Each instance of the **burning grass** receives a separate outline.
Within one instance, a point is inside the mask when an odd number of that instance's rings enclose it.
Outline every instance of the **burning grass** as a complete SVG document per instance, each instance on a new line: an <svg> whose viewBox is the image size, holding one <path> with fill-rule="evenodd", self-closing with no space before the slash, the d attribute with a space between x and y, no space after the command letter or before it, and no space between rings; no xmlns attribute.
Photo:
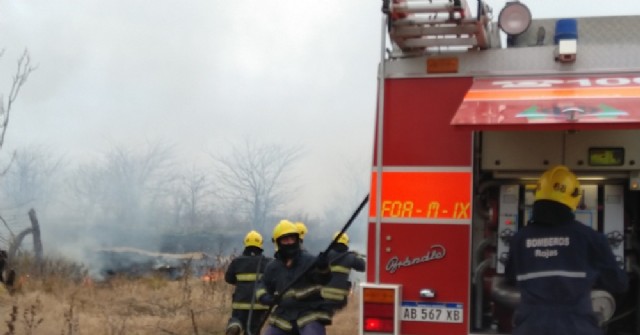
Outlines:
<svg viewBox="0 0 640 335"><path fill-rule="evenodd" d="M41 279L22 279L20 287L12 296L5 291L0 293L0 333L12 335L61 334L65 335L80 334L103 334L107 335L126 334L223 334L230 311L230 302L232 287L219 278L209 281L187 276L177 281L172 281L162 277L152 277L133 279L115 277L106 282L94 282L90 280L72 280L55 275L48 275ZM328 335L340 335L357 334L357 300L354 295L349 305L335 316L333 325L328 328Z"/></svg>

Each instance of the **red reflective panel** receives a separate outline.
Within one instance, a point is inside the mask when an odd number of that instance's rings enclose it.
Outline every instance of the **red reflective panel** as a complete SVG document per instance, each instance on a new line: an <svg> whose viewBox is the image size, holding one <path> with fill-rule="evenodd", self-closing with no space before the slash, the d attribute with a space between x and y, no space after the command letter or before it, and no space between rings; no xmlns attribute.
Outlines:
<svg viewBox="0 0 640 335"><path fill-rule="evenodd" d="M364 331L370 332L385 333L393 333L393 320L380 318L364 318Z"/></svg>
<svg viewBox="0 0 640 335"><path fill-rule="evenodd" d="M374 317L393 318L394 314L394 304L372 303L365 303L363 307L363 315L366 317Z"/></svg>
<svg viewBox="0 0 640 335"><path fill-rule="evenodd" d="M363 308L364 324L363 326L365 331L374 332L393 332L394 320L394 304L376 303L364 303Z"/></svg>

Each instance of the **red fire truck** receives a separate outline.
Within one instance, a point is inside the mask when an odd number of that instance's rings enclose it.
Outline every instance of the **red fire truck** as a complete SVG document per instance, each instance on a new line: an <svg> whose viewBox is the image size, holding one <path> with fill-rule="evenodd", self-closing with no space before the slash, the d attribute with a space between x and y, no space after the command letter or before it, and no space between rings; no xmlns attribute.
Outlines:
<svg viewBox="0 0 640 335"><path fill-rule="evenodd" d="M640 186L640 16L535 19L523 3L509 1L493 20L490 8L481 0L472 11L464 0L390 0L383 3L382 40L376 132L369 207L367 277L360 289L360 334L446 335L510 334L512 313L519 301L519 292L503 283L504 267L510 237L529 221L533 200L533 184L543 171L557 164L565 164L580 177L584 198L576 213L578 220L607 235L614 254L631 279L630 292L621 298L600 290L592 293L593 306L607 334L640 334L639 252Z"/></svg>

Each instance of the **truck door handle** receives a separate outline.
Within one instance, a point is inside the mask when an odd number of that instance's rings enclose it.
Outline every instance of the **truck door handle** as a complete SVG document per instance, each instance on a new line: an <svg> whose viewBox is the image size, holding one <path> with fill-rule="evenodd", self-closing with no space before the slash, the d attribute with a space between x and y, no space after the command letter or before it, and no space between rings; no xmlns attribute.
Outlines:
<svg viewBox="0 0 640 335"><path fill-rule="evenodd" d="M421 298L434 298L435 296L436 295L434 290L430 289L421 289L419 294Z"/></svg>
<svg viewBox="0 0 640 335"><path fill-rule="evenodd" d="M567 114L567 120L570 121L576 121L578 120L578 116L583 114L586 112L582 109L577 107L570 107L562 110L561 111L563 114L564 112L566 116Z"/></svg>

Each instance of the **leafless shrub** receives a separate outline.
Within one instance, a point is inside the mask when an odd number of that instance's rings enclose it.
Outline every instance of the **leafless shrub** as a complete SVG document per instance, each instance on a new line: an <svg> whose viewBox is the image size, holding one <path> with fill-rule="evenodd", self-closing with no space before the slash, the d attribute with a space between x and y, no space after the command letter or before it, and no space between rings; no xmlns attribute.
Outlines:
<svg viewBox="0 0 640 335"><path fill-rule="evenodd" d="M68 310L65 311L63 315L64 317L64 326L62 330L62 335L73 335L79 333L79 323L78 316L74 314L74 301L72 297Z"/></svg>
<svg viewBox="0 0 640 335"><path fill-rule="evenodd" d="M5 335L15 335L17 318L18 314L18 306L14 304L11 311L9 320L6 322L8 330L5 333Z"/></svg>
<svg viewBox="0 0 640 335"><path fill-rule="evenodd" d="M21 251L16 254L12 264L17 273L18 277L28 277L32 280L36 279L40 279L51 284L56 281L63 280L65 286L70 280L74 283L79 283L88 277L88 269L82 264L73 261L58 257L52 258L48 257L43 260L41 276L31 272L35 265L35 258L32 252Z"/></svg>
<svg viewBox="0 0 640 335"><path fill-rule="evenodd" d="M42 308L43 310L42 302L38 297L33 305L32 303L28 308L23 311L23 321L26 335L32 335L38 327L45 320L41 316Z"/></svg>
<svg viewBox="0 0 640 335"><path fill-rule="evenodd" d="M127 316L109 314L108 311L103 311L105 316L107 335L120 335L127 334L126 332L127 320Z"/></svg>

